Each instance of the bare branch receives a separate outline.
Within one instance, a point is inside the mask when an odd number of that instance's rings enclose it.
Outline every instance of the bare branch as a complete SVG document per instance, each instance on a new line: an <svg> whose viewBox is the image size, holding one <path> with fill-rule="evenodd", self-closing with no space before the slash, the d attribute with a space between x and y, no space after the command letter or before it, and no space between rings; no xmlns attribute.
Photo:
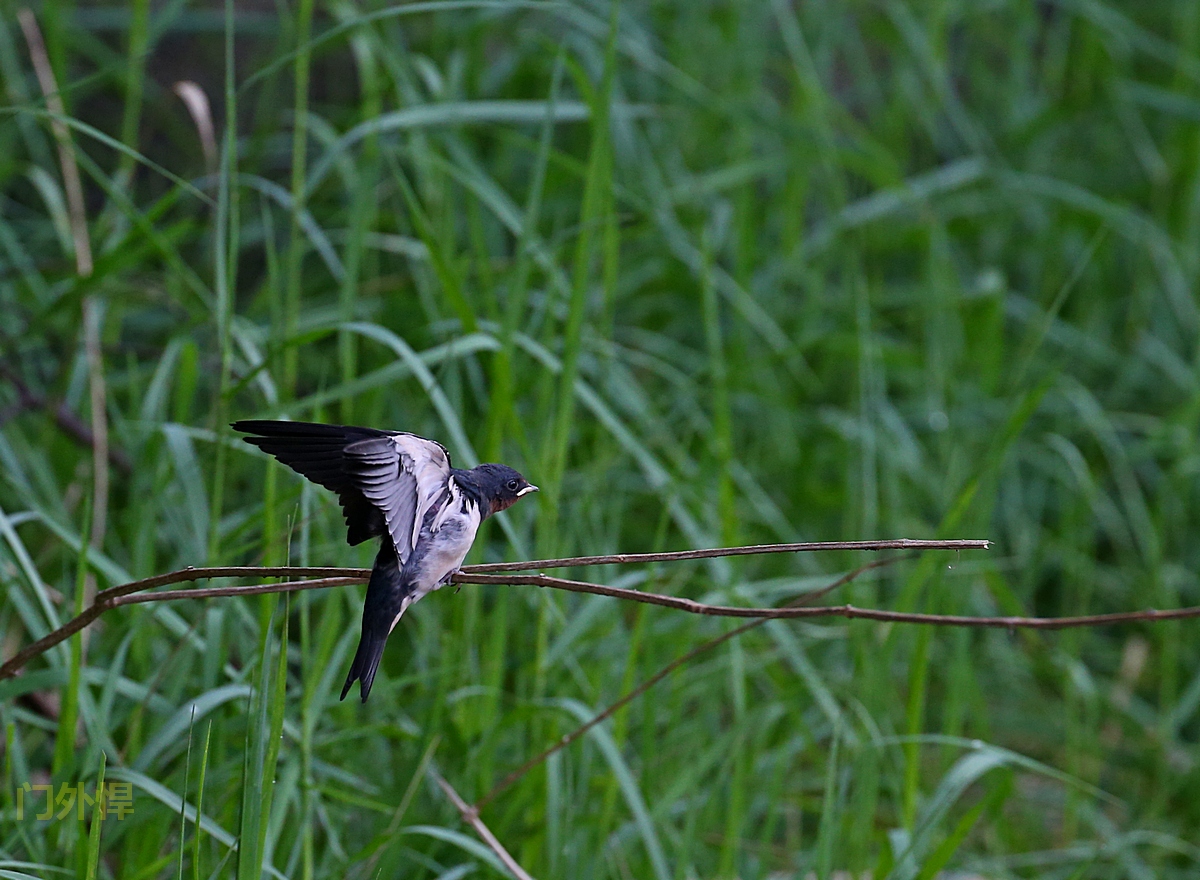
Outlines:
<svg viewBox="0 0 1200 880"><path fill-rule="evenodd" d="M465 802L457 792L431 765L427 771L458 810L463 820L469 824L489 848L493 851L508 870L519 880L534 880L531 876L520 866L480 818L476 809Z"/></svg>
<svg viewBox="0 0 1200 880"><path fill-rule="evenodd" d="M1200 617L1200 606L1166 610L1155 609L1084 616L1049 618L1008 616L986 617L929 614L862 608L851 605L764 608L711 605L694 600L536 574L480 574L478 569L492 566L470 566L453 576L451 583L528 585L607 596L709 616L760 619L785 619L835 617L928 625L1001 628L1063 629L1144 621L1149 622ZM95 601L77 617L28 646L0 666L0 680L12 677L25 663L87 626L108 610L122 605L187 598L207 598L316 589L367 582L370 570L353 568L233 566L185 569L115 586L96 594ZM175 583L222 577L285 577L290 576L316 578L307 581L171 591L136 596L132 594ZM762 547L740 547L684 552L716 555L745 555L749 552L776 552L777 547L817 549L811 545L766 545ZM930 542L847 542L822 546L831 549L863 548L864 543L878 550L884 543L907 549ZM633 554L622 557L576 557L604 561L583 565L656 560L667 554ZM561 564L564 559L521 564L550 567L547 563ZM959 544L968 542L936 542Z"/></svg>
<svg viewBox="0 0 1200 880"><path fill-rule="evenodd" d="M844 550L855 551L908 550L988 550L992 542L985 540L965 539L943 540L894 539L873 541L816 542L757 545L665 552L561 558L520 562L489 563L464 567L464 572L505 572L615 564L647 563L762 554Z"/></svg>
<svg viewBox="0 0 1200 880"><path fill-rule="evenodd" d="M146 578L109 588L97 594L98 601L177 583L216 578L237 577L325 577L360 578L364 584L369 576L369 569L336 567L248 566L190 567ZM277 584L272 586L283 588L286 584Z"/></svg>
<svg viewBox="0 0 1200 880"><path fill-rule="evenodd" d="M360 584L366 582L366 577L330 577L278 583L233 587L200 588L137 594L115 597L111 603L112 607L182 599L197 599L221 597L235 595L254 595L274 593L286 593L317 589Z"/></svg>

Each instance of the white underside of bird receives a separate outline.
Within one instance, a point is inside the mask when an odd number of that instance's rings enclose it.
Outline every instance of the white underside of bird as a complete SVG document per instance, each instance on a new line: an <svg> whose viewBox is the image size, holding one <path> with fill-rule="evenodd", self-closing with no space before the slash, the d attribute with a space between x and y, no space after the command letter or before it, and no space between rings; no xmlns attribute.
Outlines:
<svg viewBox="0 0 1200 880"><path fill-rule="evenodd" d="M403 580L412 585L412 592L404 597L399 611L391 622L389 632L394 628L409 606L448 582L452 575L459 570L473 543L482 518L478 505L461 494L453 477L449 477L446 487L446 499L439 508L431 509L426 515L430 522L417 536L412 553L402 567Z"/></svg>

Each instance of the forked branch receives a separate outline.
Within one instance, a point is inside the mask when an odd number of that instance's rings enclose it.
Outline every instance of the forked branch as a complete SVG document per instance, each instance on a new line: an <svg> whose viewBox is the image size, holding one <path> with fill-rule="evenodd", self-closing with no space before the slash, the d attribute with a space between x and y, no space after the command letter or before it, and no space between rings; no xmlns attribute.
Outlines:
<svg viewBox="0 0 1200 880"><path fill-rule="evenodd" d="M955 550L988 548L989 542L980 540L922 541L908 540L762 545L673 552L582 557L467 566L453 577L451 583L525 585L587 593L661 606L700 615L754 619L784 619L834 617L941 626L1054 629L1200 617L1200 606L1165 610L1152 609L1094 615L1049 618L1012 616L988 617L930 614L863 608L847 604L826 606L765 608L714 605L678 597L538 574L498 574L492 573L568 567L671 561L769 553L827 550ZM93 603L77 616L16 653L0 667L0 680L14 676L25 664L89 625L107 611L123 605L174 600L289 592L366 583L370 570L353 568L280 566L276 567L234 566L230 567L189 568L115 586L98 593ZM228 577L302 577L301 581L149 592L159 587L185 582Z"/></svg>

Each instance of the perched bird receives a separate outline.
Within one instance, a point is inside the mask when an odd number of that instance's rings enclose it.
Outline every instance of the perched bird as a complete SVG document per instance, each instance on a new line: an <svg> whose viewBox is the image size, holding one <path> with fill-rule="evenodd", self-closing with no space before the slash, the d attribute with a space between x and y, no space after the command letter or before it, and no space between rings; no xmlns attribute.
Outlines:
<svg viewBox="0 0 1200 880"><path fill-rule="evenodd" d="M512 505L522 496L539 490L514 469L501 464L482 464L469 470L452 468L448 451L439 443L409 433L368 428L284 421L244 420L232 424L233 429L251 435L242 439L265 451L310 480L338 493L348 529L347 540L353 546L375 536L383 539L371 573L364 606L360 641L340 698L344 699L354 681L359 680L361 700L366 702L388 637L407 607L448 582L459 569L472 544L481 520Z"/></svg>

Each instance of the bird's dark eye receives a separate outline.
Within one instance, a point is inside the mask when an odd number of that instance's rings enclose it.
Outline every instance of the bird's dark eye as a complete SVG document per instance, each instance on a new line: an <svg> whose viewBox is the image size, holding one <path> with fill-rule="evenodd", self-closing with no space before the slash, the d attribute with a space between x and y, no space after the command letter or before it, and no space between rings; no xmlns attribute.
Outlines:
<svg viewBox="0 0 1200 880"><path fill-rule="evenodd" d="M515 480L510 480L507 484L507 488L511 491L516 491L518 487L518 481L514 479Z"/></svg>

